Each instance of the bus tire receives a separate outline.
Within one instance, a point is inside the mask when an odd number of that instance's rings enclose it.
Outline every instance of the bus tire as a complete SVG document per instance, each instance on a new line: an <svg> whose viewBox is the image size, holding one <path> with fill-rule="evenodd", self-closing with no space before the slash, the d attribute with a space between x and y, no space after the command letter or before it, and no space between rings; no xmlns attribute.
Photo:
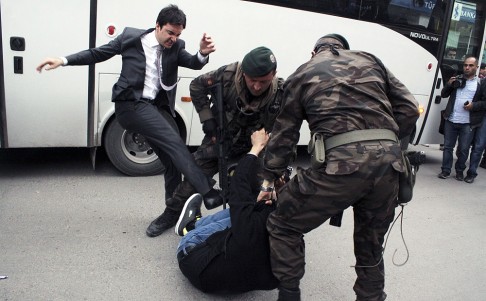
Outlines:
<svg viewBox="0 0 486 301"><path fill-rule="evenodd" d="M163 172L165 168L146 140L144 136L134 132L126 130L119 124L115 117L108 126L104 136L104 145L107 156L114 166L121 172L129 176L150 176L159 174ZM176 121L172 118L168 112L164 111L160 111L171 124L174 129L179 133Z"/></svg>

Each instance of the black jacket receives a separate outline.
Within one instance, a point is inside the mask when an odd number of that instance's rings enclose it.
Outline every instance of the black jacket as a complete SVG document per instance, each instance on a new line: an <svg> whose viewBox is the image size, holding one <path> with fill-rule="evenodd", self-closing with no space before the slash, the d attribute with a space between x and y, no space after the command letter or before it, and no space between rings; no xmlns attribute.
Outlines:
<svg viewBox="0 0 486 301"><path fill-rule="evenodd" d="M255 180L257 176L256 172L260 168L258 158L252 155L246 155L239 161L238 166L231 182L231 187L229 204L232 227L214 234L209 237L203 247L197 248L191 252L179 262L181 270L194 286L205 292L243 292L253 290L270 290L277 288L278 282L271 272L268 234L266 227L267 216L275 209L274 205L270 206L256 200Z"/></svg>
<svg viewBox="0 0 486 301"><path fill-rule="evenodd" d="M473 109L470 112L470 124L471 128L475 128L481 125L481 123L486 112L486 81L483 80L478 84L476 92L472 101L473 105ZM444 116L447 120L452 113L455 103L457 90L447 83L442 90L441 93L442 98L450 97L446 107Z"/></svg>

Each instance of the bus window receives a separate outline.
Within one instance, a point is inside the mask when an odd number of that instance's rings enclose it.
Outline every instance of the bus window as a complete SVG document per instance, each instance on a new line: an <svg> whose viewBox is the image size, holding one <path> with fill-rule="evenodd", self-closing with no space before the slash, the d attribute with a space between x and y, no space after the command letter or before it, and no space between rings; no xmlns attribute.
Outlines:
<svg viewBox="0 0 486 301"><path fill-rule="evenodd" d="M433 13L436 4L436 0L411 1L407 0L391 0L388 6L388 22L393 24L394 23L401 26L408 26L429 31L431 33L440 34L440 26L430 26Z"/></svg>

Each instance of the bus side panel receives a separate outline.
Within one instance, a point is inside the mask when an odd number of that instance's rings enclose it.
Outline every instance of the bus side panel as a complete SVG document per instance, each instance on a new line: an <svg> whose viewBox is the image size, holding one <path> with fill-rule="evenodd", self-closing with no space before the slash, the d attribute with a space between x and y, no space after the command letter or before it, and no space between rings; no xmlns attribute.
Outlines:
<svg viewBox="0 0 486 301"><path fill-rule="evenodd" d="M346 37L352 49L366 51L376 55L384 64L413 94L424 110L430 109L421 115L417 123L417 128L420 129L425 120L426 113L437 117L442 106L434 103L428 106L428 102L432 90L436 93L441 91L433 89L435 74L438 67L437 59L425 49L401 34L378 24L316 13L244 1L216 0L212 1L190 1L182 7L188 16L188 26L182 37L192 46L198 37L188 38L189 31L209 32L216 40L217 50L211 57L209 64L203 69L210 71L222 65L241 60L248 51L259 46L266 46L273 50L278 63L277 75L286 79L302 64L310 59L313 46L318 38L328 33L337 32ZM244 29L245 24L268 24L268 16L272 16L271 26L257 32ZM304 145L308 143L310 135L306 122L301 127L299 144ZM437 132L438 124L433 124L435 133L426 139L442 138ZM304 30L295 24L306 24Z"/></svg>
<svg viewBox="0 0 486 301"><path fill-rule="evenodd" d="M9 147L38 147L87 146L87 96L88 67L75 67L59 68L54 71L44 71L39 75L34 68L45 58L51 56L64 56L89 47L89 1L81 0L72 0L68 2L61 0L40 1L18 0L2 0L2 34L5 86L5 100L6 128ZM11 49L10 39L22 38L25 42L25 50Z"/></svg>

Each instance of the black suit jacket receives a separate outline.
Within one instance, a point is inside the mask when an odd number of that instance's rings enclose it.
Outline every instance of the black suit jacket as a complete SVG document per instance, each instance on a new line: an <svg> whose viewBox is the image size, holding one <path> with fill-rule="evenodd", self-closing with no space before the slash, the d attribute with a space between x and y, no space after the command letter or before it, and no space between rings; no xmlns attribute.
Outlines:
<svg viewBox="0 0 486 301"><path fill-rule="evenodd" d="M107 44L96 48L88 49L66 57L68 61L68 65L88 65L93 64L107 60L116 55L122 55L122 68L120 76L117 82L113 87L112 96L112 101L129 101L140 100L143 91L146 67L146 60L141 41L141 37L145 34L153 32L155 28L145 30L127 27L121 34ZM170 86L176 84L178 77L178 66L184 67L196 70L200 70L207 62L201 63L196 55L192 55L185 50L185 42L179 38L172 47L163 50L162 60L163 76L162 80L165 85ZM157 96L157 100L168 100L171 111L174 115L174 110L176 91L176 86L173 90L167 91L161 90Z"/></svg>

